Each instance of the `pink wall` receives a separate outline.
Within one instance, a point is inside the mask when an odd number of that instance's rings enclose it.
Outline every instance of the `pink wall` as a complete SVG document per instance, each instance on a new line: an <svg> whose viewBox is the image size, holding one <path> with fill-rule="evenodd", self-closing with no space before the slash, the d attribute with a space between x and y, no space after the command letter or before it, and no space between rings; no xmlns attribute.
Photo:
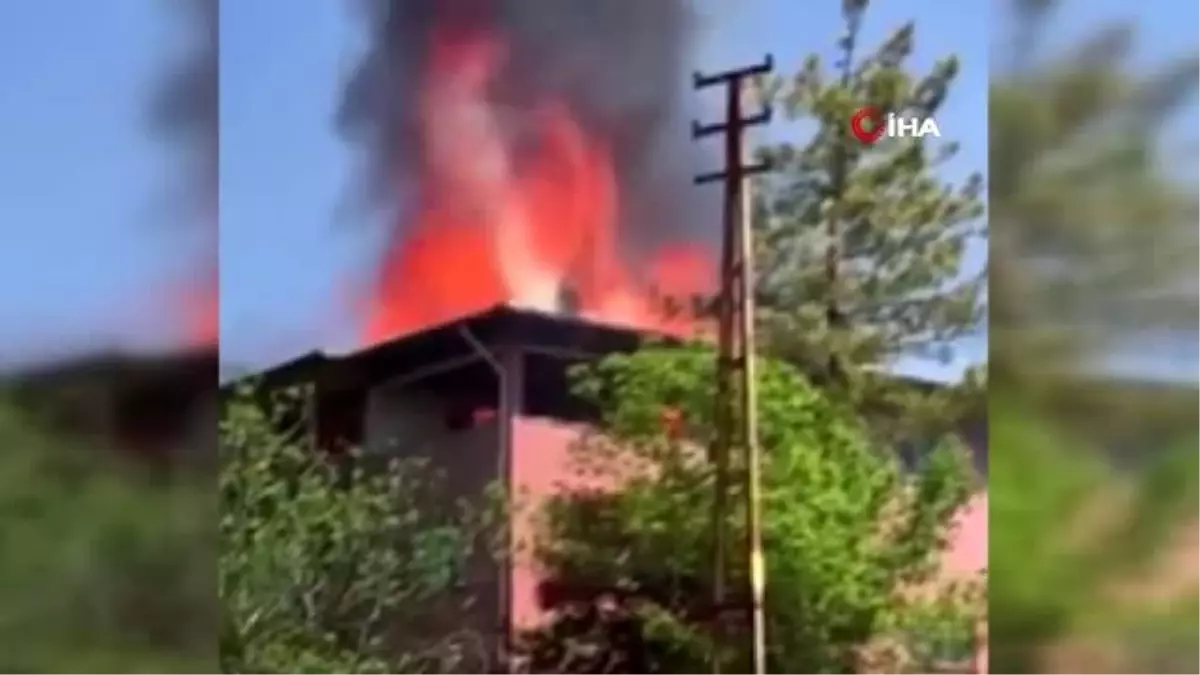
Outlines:
<svg viewBox="0 0 1200 675"><path fill-rule="evenodd" d="M512 441L514 450L511 465L511 484L516 492L532 501L559 493L565 489L604 486L588 485L576 475L572 468L571 449L584 430L581 426L564 424L550 419L522 417L514 420ZM536 625L543 613L539 605L538 592L543 576L528 555L521 555L511 571L510 603L514 631ZM535 514L531 513L537 506L527 503L513 522L513 537L516 542L527 541L536 531Z"/></svg>
<svg viewBox="0 0 1200 675"><path fill-rule="evenodd" d="M947 573L954 575L960 574L969 575L985 570L988 564L988 494L984 492L971 500L955 520L955 532L945 556L945 568Z"/></svg>
<svg viewBox="0 0 1200 675"><path fill-rule="evenodd" d="M985 491L971 500L956 518L955 528L949 548L944 557L944 569L948 579L970 577L988 568L988 496ZM988 673L988 647L986 633L986 621L976 633L977 646L971 667L973 673Z"/></svg>

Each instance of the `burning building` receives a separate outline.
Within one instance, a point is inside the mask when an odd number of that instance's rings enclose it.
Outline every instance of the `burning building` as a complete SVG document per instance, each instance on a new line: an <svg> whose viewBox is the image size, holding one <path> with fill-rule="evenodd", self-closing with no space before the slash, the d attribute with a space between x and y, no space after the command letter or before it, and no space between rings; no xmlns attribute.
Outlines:
<svg viewBox="0 0 1200 675"><path fill-rule="evenodd" d="M584 432L595 427L598 412L570 393L569 368L614 353L632 350L652 335L648 332L564 315L500 305L341 356L316 352L261 374L261 385L268 390L309 384L309 431L323 450L336 455L352 446L369 456L426 459L446 477L449 497L476 498L491 484L534 501L580 485L573 451ZM546 616L546 586L534 562L518 555L514 560L490 562L467 582L479 614L468 621L506 644ZM949 561L953 573L970 573L986 562L986 496L961 517L963 531ZM528 541L535 524L520 515L509 522L509 537L513 542Z"/></svg>
<svg viewBox="0 0 1200 675"><path fill-rule="evenodd" d="M490 483L546 495L566 473L566 449L590 414L569 395L565 369L571 364L635 346L646 332L682 336L698 329L685 305L716 288L717 205L701 206L690 180L698 158L681 121L688 117L681 86L691 20L688 2L609 0L578 4L544 0L366 0L360 4L369 39L366 54L346 85L337 122L347 138L362 150L366 197L383 215L387 240L363 301L362 351L346 358L310 357L275 371L267 378L291 382L300 373L315 386L316 433L328 449L348 442L373 452L434 453L456 489L470 495ZM487 594L506 635L538 613L536 580L529 569L517 566L500 570Z"/></svg>
<svg viewBox="0 0 1200 675"><path fill-rule="evenodd" d="M549 495L570 478L569 451L581 431L595 421L595 411L569 393L569 367L612 353L634 349L646 334L623 328L501 305L344 356L315 353L262 374L262 386L269 390L300 384L310 385L309 412L310 430L325 451L337 455L352 445L368 456L425 458L444 474L452 497L478 498L489 485L497 484L514 493ZM476 605L501 621L503 634L540 617L538 578L527 564L497 563L472 582ZM515 519L510 526L513 540L521 540L527 525Z"/></svg>
<svg viewBox="0 0 1200 675"><path fill-rule="evenodd" d="M572 365L636 347L647 334L683 337L704 330L686 308L693 297L710 295L717 285L717 204L705 205L690 182L697 159L681 120L688 118L679 92L689 29L688 4L677 0L596 0L585 4L548 0L365 0L360 3L369 31L368 51L346 87L338 120L346 136L363 149L366 195L387 224L386 244L362 302L361 348L343 357L317 352L262 374L265 388L310 384L309 415L318 444L332 454L357 446L367 454L428 457L445 470L452 492L474 496L490 483L536 496L553 494L569 476L568 449L596 414L569 393L567 370ZM538 578L530 566L505 562L483 574L476 604L501 623L497 635L505 641L540 616ZM519 540L524 523L516 520L509 527Z"/></svg>
<svg viewBox="0 0 1200 675"><path fill-rule="evenodd" d="M321 447L334 455L355 446L368 455L424 457L443 469L453 493L476 496L490 483L536 497L554 494L572 475L568 450L596 414L569 393L567 371L571 365L636 347L648 334L683 336L703 330L686 307L695 296L711 295L717 286L718 203L706 204L690 179L701 163L683 122L692 116L682 103L689 22L688 3L677 0L597 0L583 4L549 0L365 0L360 3L368 36L367 52L347 83L338 118L343 133L362 150L365 195L386 226L385 244L361 302L360 348L344 356L314 353L261 375L266 389L308 383L311 430ZM472 583L485 632L506 642L541 616L539 578L531 565L507 561L490 565ZM513 540L523 539L528 523L516 518L509 526Z"/></svg>

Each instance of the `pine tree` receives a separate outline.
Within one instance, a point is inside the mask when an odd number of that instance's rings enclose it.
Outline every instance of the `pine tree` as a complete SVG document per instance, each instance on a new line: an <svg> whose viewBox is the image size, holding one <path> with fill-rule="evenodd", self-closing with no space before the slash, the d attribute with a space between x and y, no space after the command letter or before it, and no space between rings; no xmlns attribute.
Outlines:
<svg viewBox="0 0 1200 675"><path fill-rule="evenodd" d="M990 239L993 349L999 360L992 366L999 377L1022 380L1082 362L1129 339L1196 328L1197 199L1191 178L1176 180L1182 158L1195 170L1195 144L1160 146L1162 127L1195 97L1199 58L1196 53L1181 54L1156 72L1134 73L1128 64L1137 41L1135 27L1127 21L1109 25L1056 56L1046 54L1042 41L1052 27L1056 0L1014 0L1015 30L991 80L989 111L990 216L997 224Z"/></svg>
<svg viewBox="0 0 1200 675"><path fill-rule="evenodd" d="M1161 131L1195 99L1200 56L1190 48L1152 70L1131 63L1138 43L1134 17L1108 24L1067 45L1045 44L1060 33L1057 0L1012 0L1008 7L1015 31L1005 39L990 81L989 209L993 227L990 243L991 402L989 611L991 668L997 672L1191 672L1197 669L1197 617L1194 573L1197 486L1196 389L1097 381L1104 353L1146 337L1169 336L1195 344L1197 203L1193 185L1197 147L1174 136L1165 144ZM1164 8L1131 8L1129 15ZM1120 454L1119 470L1109 459ZM1065 532L1073 545L1062 547Z"/></svg>
<svg viewBox="0 0 1200 675"><path fill-rule="evenodd" d="M765 81L758 92L790 121L816 120L818 129L802 142L784 141L762 148L760 153L777 168L755 186L755 223L759 232L760 304L764 338L768 350L802 364L816 376L857 385L852 389L871 400L882 394L880 378L869 375L898 355L915 353L949 359L952 342L982 329L984 316L984 276L964 279L960 272L967 242L984 235L981 175L975 174L958 187L940 181L937 169L957 153L958 144L934 138L884 138L869 147L851 135L850 120L864 106L916 117L937 116L960 68L956 57L944 58L924 77L915 77L905 68L914 46L915 25L903 25L870 54L861 55L860 29L869 5L868 0L844 0L845 31L838 43L839 58L827 66L819 55L810 55L794 76Z"/></svg>

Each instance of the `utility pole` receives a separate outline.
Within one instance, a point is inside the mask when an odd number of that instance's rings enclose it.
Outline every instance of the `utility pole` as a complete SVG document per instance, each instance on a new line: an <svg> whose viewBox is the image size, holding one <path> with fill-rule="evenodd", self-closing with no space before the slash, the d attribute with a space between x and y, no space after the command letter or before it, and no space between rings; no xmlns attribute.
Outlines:
<svg viewBox="0 0 1200 675"><path fill-rule="evenodd" d="M724 182L724 221L719 294L717 298L718 350L714 446L709 450L715 477L712 523L714 547L712 569L712 606L715 643L724 635L724 617L730 609L727 597L728 547L726 523L731 449L739 440L744 450L747 508L747 542L746 561L749 584L749 630L754 674L766 673L765 598L765 568L762 549L760 453L758 443L754 351L754 254L751 217L751 201L745 178L769 170L766 164L748 165L743 141L745 129L768 123L773 113L769 107L751 117L743 117L742 102L748 80L773 72L773 58L768 54L762 63L713 75L695 74L693 87L697 90L720 85L726 86L726 122L706 125L693 122L693 137L697 139L717 134L725 134L725 170L696 176L696 184ZM716 648L712 661L713 673L721 672ZM741 395L735 404L733 394L736 389Z"/></svg>

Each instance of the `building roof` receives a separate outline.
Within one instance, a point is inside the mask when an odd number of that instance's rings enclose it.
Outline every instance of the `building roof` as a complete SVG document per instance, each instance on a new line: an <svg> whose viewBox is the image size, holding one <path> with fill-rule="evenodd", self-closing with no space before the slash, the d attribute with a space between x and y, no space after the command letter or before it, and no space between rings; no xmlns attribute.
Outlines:
<svg viewBox="0 0 1200 675"><path fill-rule="evenodd" d="M668 340L668 336L564 314L545 312L507 305L498 305L477 313L348 353L336 354L319 350L229 383L227 389L249 379L257 379L268 388L283 387L317 381L341 385L366 384L436 363L480 357L477 344L491 350L511 346L530 351L578 357L596 356L635 349L642 342L653 339Z"/></svg>
<svg viewBox="0 0 1200 675"><path fill-rule="evenodd" d="M219 353L216 345L210 347L175 350L163 352L143 353L111 350L83 353L67 358L46 363L34 364L6 375L10 384L20 389L43 389L89 381L132 382L181 376L189 381L197 381L211 377L215 385Z"/></svg>

